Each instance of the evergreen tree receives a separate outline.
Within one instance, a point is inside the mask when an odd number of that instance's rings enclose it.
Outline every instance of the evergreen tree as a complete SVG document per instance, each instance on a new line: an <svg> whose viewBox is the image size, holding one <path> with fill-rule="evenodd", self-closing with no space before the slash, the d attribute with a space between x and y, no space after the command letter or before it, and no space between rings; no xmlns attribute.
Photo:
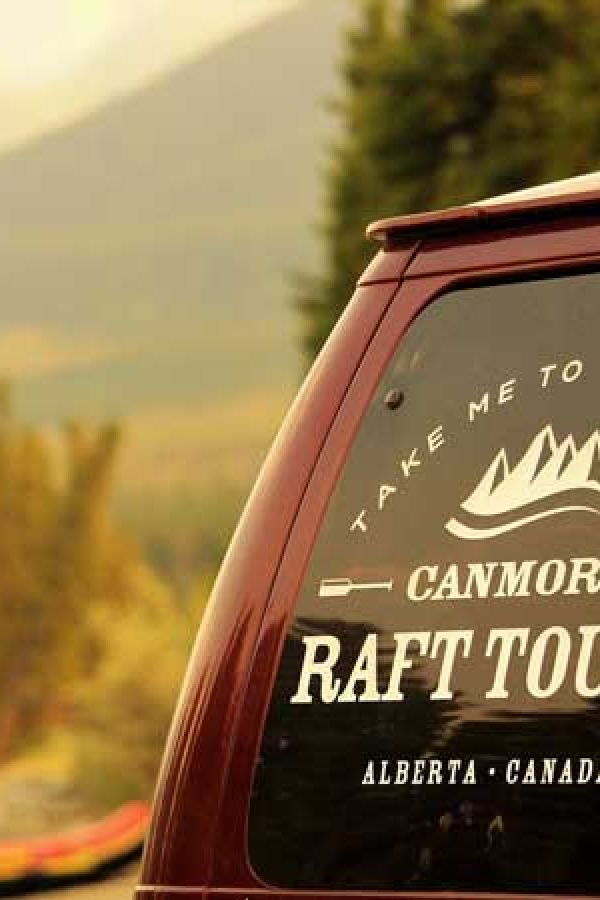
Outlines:
<svg viewBox="0 0 600 900"><path fill-rule="evenodd" d="M364 239L364 227L371 219L448 206L595 169L600 161L600 109L596 103L600 84L600 7L596 0L377 0L362 0L358 6L358 23L346 33L341 98L336 105L341 134L331 150L326 178L327 204L323 227L325 256L322 275L303 279L297 301L303 321L303 346L309 360L316 354L350 297L356 279L374 251Z"/></svg>

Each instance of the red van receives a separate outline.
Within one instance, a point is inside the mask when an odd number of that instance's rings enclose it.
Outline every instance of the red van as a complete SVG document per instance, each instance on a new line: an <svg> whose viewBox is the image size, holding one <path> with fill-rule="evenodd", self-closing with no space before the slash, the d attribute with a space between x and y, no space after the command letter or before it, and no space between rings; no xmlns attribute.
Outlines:
<svg viewBox="0 0 600 900"><path fill-rule="evenodd" d="M470 894L593 895L600 893L600 173L467 206L378 222L367 231L381 246L290 412L256 485L223 566L194 651L165 754L137 897L141 900L286 897Z"/></svg>

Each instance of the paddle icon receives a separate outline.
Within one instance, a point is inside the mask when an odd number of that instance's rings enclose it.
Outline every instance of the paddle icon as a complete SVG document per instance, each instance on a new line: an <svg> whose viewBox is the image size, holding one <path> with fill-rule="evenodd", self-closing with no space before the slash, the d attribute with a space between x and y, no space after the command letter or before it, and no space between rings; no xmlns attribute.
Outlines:
<svg viewBox="0 0 600 900"><path fill-rule="evenodd" d="M355 591L363 591L384 590L391 591L393 587L393 580L382 582L356 582L349 578L331 578L321 580L318 597L327 598L346 597Z"/></svg>

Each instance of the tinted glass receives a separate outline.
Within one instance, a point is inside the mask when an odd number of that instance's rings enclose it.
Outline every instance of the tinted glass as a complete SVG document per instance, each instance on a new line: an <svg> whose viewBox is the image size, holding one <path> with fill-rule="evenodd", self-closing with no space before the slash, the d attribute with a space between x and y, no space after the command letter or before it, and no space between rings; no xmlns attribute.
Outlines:
<svg viewBox="0 0 600 900"><path fill-rule="evenodd" d="M594 274L468 289L442 297L422 313L399 346L370 405L333 494L306 573L280 663L256 774L249 824L249 858L260 877L276 885L300 888L411 890L443 889L586 893L600 890L600 866L596 851L600 829L600 357L600 277ZM391 388L403 393L404 401L393 410L384 401Z"/></svg>

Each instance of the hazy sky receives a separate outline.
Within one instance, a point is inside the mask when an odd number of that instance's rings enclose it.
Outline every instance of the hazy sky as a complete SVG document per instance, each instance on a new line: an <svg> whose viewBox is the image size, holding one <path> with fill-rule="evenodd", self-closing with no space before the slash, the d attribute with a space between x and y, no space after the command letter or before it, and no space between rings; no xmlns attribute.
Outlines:
<svg viewBox="0 0 600 900"><path fill-rule="evenodd" d="M294 4L298 0L0 0L0 152L10 146L74 119L117 94L125 92L267 16Z"/></svg>

